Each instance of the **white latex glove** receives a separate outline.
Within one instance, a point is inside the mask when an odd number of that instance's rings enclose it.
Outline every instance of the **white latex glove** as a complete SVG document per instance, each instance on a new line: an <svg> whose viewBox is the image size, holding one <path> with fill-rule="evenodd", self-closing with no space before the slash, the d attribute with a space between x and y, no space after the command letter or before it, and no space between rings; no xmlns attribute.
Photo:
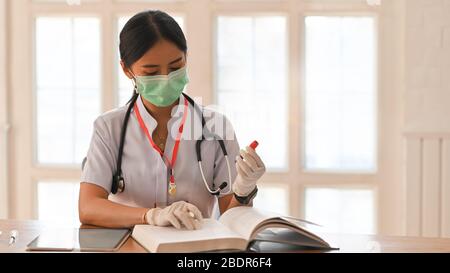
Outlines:
<svg viewBox="0 0 450 273"><path fill-rule="evenodd" d="M241 150L239 154L243 157L237 156L236 159L236 167L238 174L235 181L233 185L233 191L236 195L241 196L246 196L250 194L254 189L256 185L257 180L265 173L265 166L263 162L255 150L247 146L245 150Z"/></svg>
<svg viewBox="0 0 450 273"><path fill-rule="evenodd" d="M162 226L167 226L171 225L178 229L182 228L182 225L189 229L189 230L198 229L201 227L201 222L203 219L202 215L200 211L195 205L188 203L184 201L178 201L164 208L153 208L149 210L146 214L145 219L149 225Z"/></svg>

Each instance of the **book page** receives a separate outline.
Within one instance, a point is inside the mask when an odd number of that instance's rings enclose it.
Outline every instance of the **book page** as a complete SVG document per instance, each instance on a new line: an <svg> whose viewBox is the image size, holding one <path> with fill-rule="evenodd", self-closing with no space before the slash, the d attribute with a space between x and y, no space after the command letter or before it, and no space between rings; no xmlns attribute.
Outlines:
<svg viewBox="0 0 450 273"><path fill-rule="evenodd" d="M163 227L147 225L136 225L133 232L133 237L145 247L152 252L156 252L159 247L166 245L176 245L181 246L180 244L190 245L194 242L198 242L204 245L209 241L212 243L220 241L222 239L235 239L244 240L244 238L231 230L226 226L214 219L207 218L203 220L201 228L196 230L178 229L174 227ZM236 245L236 248L241 248L241 245Z"/></svg>
<svg viewBox="0 0 450 273"><path fill-rule="evenodd" d="M277 214L260 210L252 207L239 206L229 209L219 218L219 222L223 223L224 225L228 227L233 231L243 236L246 240L250 240L255 229L262 223L267 220L278 216Z"/></svg>

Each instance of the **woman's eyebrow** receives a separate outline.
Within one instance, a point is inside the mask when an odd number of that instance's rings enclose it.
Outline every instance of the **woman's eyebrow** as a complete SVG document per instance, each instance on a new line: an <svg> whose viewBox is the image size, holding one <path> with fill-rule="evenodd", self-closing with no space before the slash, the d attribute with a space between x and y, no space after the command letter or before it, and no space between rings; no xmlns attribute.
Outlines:
<svg viewBox="0 0 450 273"><path fill-rule="evenodd" d="M172 64L173 64L182 60L182 57L180 57L170 62L169 65Z"/></svg>
<svg viewBox="0 0 450 273"><path fill-rule="evenodd" d="M158 67L161 65L148 64L146 64L144 65L141 66L145 68L151 68ZM170 62L169 65L176 63L182 60L182 57L180 57Z"/></svg>

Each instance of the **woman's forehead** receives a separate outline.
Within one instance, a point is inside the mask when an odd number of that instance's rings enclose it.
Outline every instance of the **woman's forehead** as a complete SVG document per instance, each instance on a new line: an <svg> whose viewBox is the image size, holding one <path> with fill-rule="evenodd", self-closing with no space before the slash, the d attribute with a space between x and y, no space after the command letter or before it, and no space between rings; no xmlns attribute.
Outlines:
<svg viewBox="0 0 450 273"><path fill-rule="evenodd" d="M166 40L160 40L139 59L135 64L136 66L140 67L148 65L167 66L172 62L181 58L180 62L185 60L185 55L183 51L178 48L175 44Z"/></svg>

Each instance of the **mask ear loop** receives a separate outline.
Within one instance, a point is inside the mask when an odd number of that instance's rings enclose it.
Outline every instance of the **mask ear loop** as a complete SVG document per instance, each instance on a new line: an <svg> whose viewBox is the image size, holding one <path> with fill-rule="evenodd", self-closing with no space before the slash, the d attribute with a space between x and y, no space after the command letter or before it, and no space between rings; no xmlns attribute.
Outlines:
<svg viewBox="0 0 450 273"><path fill-rule="evenodd" d="M130 69L130 72L133 77L132 79L131 79L134 86L133 95L129 101L126 103L128 104L133 101L136 96L137 98L138 92L136 77Z"/></svg>
<svg viewBox="0 0 450 273"><path fill-rule="evenodd" d="M131 80L134 86L134 93L138 93L137 86L137 81L136 77L132 71L130 69L130 72L133 77Z"/></svg>

